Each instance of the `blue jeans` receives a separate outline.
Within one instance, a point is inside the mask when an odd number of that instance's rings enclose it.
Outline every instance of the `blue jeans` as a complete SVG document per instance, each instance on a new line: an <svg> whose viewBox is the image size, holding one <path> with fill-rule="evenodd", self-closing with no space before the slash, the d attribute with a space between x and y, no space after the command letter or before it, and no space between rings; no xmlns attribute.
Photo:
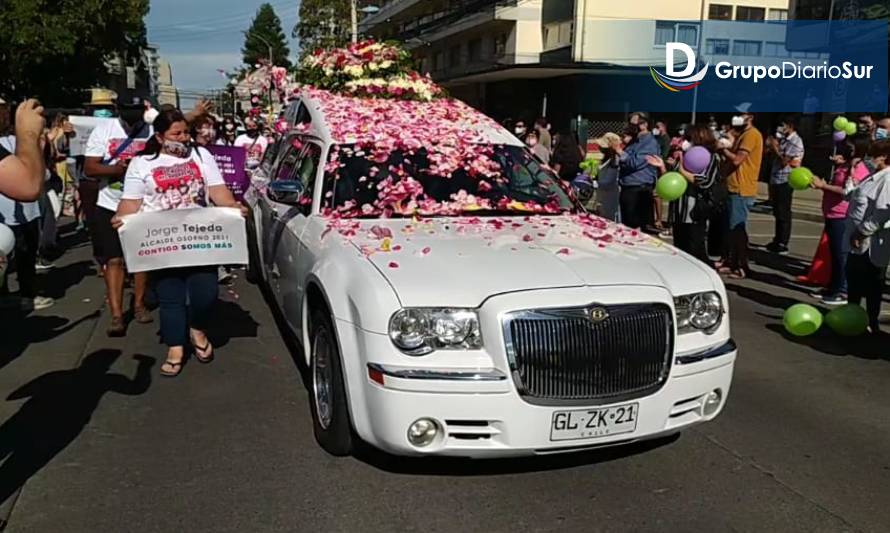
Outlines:
<svg viewBox="0 0 890 533"><path fill-rule="evenodd" d="M724 265L734 270L747 273L749 269L748 258L748 243L747 226L748 214L754 203L754 197L744 197L737 194L730 194L728 198L728 213L729 227Z"/></svg>
<svg viewBox="0 0 890 533"><path fill-rule="evenodd" d="M217 269L214 265L209 267L177 268L159 270L152 275L159 303L161 339L167 346L186 346L188 339L188 331L189 327L206 332L210 310L218 297Z"/></svg>
<svg viewBox="0 0 890 533"><path fill-rule="evenodd" d="M831 256L831 263L832 267L831 280L829 287L829 294L834 295L847 293L847 283L846 268L847 258L850 251L849 242L846 237L846 219L825 219L825 231L828 237Z"/></svg>
<svg viewBox="0 0 890 533"><path fill-rule="evenodd" d="M750 210L754 204L754 197L744 197L737 194L731 194L728 196L729 212L729 230L731 231L742 225L746 226Z"/></svg>

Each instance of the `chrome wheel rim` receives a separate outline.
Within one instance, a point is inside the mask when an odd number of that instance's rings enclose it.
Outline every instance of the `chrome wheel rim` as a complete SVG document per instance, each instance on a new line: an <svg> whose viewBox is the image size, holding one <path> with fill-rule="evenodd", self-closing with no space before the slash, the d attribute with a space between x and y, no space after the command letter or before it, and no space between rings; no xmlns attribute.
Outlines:
<svg viewBox="0 0 890 533"><path fill-rule="evenodd" d="M316 336L313 348L313 390L316 414L319 424L323 429L327 429L330 425L332 417L332 373L330 364L331 352L331 345L326 329L322 328Z"/></svg>

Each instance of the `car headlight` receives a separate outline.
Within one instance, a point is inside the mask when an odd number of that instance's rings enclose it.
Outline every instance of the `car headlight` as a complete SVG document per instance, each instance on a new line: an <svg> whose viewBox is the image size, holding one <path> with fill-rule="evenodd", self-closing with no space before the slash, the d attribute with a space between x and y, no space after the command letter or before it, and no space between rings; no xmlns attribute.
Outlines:
<svg viewBox="0 0 890 533"><path fill-rule="evenodd" d="M425 355L439 349L478 349L482 347L482 341L477 312L469 309L433 308L406 308L398 311L391 317L389 325L389 336L396 347L410 355Z"/></svg>
<svg viewBox="0 0 890 533"><path fill-rule="evenodd" d="M678 333L688 333L694 331L703 331L711 334L721 323L724 312L721 296L715 292L705 292L677 297L674 301L677 317Z"/></svg>

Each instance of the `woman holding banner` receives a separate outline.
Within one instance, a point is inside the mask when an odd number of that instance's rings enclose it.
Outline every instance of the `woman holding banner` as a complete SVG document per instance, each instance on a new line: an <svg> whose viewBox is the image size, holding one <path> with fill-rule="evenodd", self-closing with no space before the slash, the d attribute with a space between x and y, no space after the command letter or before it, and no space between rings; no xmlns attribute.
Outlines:
<svg viewBox="0 0 890 533"><path fill-rule="evenodd" d="M155 133L139 156L131 162L126 175L122 199L113 223L117 229L124 225L121 217L136 213L207 207L209 202L220 207L240 207L225 184L214 158L206 149L191 145L187 118L178 110L165 110L154 121ZM162 340L168 347L167 358L161 368L161 375L175 377L181 372L185 356L185 344L189 341L199 362L208 363L213 360L213 348L205 333L210 311L217 298L217 264L184 268L167 268L153 272L152 277L159 300L161 334Z"/></svg>

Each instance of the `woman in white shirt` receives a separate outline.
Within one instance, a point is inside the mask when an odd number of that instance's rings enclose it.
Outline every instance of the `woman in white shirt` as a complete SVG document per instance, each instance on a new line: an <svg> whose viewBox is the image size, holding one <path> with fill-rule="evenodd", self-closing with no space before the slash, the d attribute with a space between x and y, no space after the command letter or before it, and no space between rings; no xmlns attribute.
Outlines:
<svg viewBox="0 0 890 533"><path fill-rule="evenodd" d="M178 109L161 112L153 123L155 134L148 142L143 152L131 161L125 179L122 197L113 223L117 228L122 224L121 217L135 213L207 207L210 202L219 207L240 207L227 187L213 157L206 149L191 145L188 125L184 116ZM162 340L168 347L167 359L161 368L161 375L173 377L180 373L183 365L185 344L188 339L199 362L208 363L213 360L213 349L205 333L208 315L217 297L217 265L198 267L172 268L155 271L152 275L160 306L160 323Z"/></svg>

